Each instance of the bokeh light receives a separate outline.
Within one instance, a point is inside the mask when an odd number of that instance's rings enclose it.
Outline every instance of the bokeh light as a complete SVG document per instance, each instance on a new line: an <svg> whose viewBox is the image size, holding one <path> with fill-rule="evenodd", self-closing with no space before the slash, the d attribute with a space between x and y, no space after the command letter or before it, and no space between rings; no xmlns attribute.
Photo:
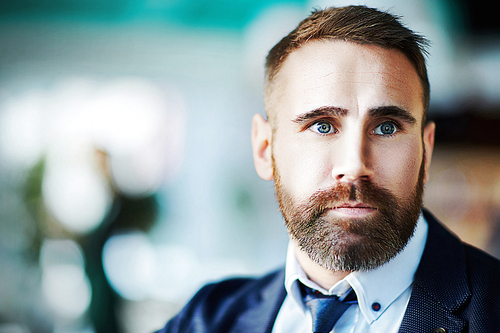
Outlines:
<svg viewBox="0 0 500 333"><path fill-rule="evenodd" d="M110 208L112 201L112 195L110 187L104 178L93 168L82 161L81 163L67 163L63 162L55 163L50 162L47 165L46 171L44 175L42 187L43 200L49 212L66 228L71 232L80 233L87 233L97 228L106 216Z"/></svg>
<svg viewBox="0 0 500 333"><path fill-rule="evenodd" d="M45 240L40 253L40 262L42 271L41 288L43 295L48 306L56 316L68 319L77 319L84 315L90 303L91 294L89 282L84 271L84 260L82 252L80 248L75 242L68 240Z"/></svg>
<svg viewBox="0 0 500 333"><path fill-rule="evenodd" d="M117 291L124 297L131 300L143 300L150 297L150 290L155 273L155 264L154 251L144 234L138 232L134 233L114 236L108 240L104 248L103 255L103 263L107 277L113 287Z"/></svg>

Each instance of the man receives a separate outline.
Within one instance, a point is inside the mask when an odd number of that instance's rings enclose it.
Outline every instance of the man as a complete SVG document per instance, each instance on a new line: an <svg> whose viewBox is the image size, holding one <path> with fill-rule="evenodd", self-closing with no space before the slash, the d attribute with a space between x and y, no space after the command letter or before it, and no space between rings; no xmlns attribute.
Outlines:
<svg viewBox="0 0 500 333"><path fill-rule="evenodd" d="M233 279L204 287L161 332L377 332L500 332L500 262L477 249L464 244L440 225L430 213L421 210L423 187L428 178L434 142L435 124L425 122L429 100L429 86L424 59L426 40L405 27L392 15L361 5L315 11L269 52L266 65L265 107L268 119L255 114L252 126L252 144L256 171L263 180L274 180L276 192L290 237L286 268L259 279Z"/></svg>

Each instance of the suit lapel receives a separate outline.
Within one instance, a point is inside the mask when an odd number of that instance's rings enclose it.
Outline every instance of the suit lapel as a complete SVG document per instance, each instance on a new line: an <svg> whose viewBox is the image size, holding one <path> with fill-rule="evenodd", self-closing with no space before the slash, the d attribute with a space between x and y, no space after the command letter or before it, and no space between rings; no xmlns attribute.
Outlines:
<svg viewBox="0 0 500 333"><path fill-rule="evenodd" d="M284 287L284 270L281 270L262 290L256 303L242 314L241 314L233 327L230 331L232 333L247 333L252 332L267 333L271 333L274 322L286 295L286 291Z"/></svg>
<svg viewBox="0 0 500 333"><path fill-rule="evenodd" d="M430 332L439 327L444 328L448 333L461 332L467 323L458 316L458 311L469 299L471 294L468 285L464 250L459 239L454 236L436 221L430 213L424 210L424 216L429 226L427 240L423 255L415 276L412 293L400 329L398 333Z"/></svg>

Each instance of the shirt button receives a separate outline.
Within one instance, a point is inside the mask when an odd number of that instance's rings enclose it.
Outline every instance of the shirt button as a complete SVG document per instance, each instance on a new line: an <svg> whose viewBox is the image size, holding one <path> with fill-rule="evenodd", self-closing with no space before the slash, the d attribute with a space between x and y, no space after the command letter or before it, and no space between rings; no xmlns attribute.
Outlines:
<svg viewBox="0 0 500 333"><path fill-rule="evenodd" d="M380 303L376 302L375 301L372 305L372 310L374 311L378 311L382 308L381 307Z"/></svg>
<svg viewBox="0 0 500 333"><path fill-rule="evenodd" d="M447 330L445 328L439 327L434 329L433 329L431 333L447 333Z"/></svg>

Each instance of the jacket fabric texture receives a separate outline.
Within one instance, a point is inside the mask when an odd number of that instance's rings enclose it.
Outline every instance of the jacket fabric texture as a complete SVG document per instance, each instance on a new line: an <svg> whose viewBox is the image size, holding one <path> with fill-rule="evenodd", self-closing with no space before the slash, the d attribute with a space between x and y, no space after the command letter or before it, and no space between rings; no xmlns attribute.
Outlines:
<svg viewBox="0 0 500 333"><path fill-rule="evenodd" d="M438 222L428 211L424 210L424 216L428 223L428 237L422 257L414 278L412 293L398 333L457 333L462 332L485 333L500 332L500 261L480 250L462 242ZM286 295L284 284L284 268L260 278L242 278L230 279L203 287L191 300L178 315L171 319L159 333L254 333L271 333L274 322Z"/></svg>

